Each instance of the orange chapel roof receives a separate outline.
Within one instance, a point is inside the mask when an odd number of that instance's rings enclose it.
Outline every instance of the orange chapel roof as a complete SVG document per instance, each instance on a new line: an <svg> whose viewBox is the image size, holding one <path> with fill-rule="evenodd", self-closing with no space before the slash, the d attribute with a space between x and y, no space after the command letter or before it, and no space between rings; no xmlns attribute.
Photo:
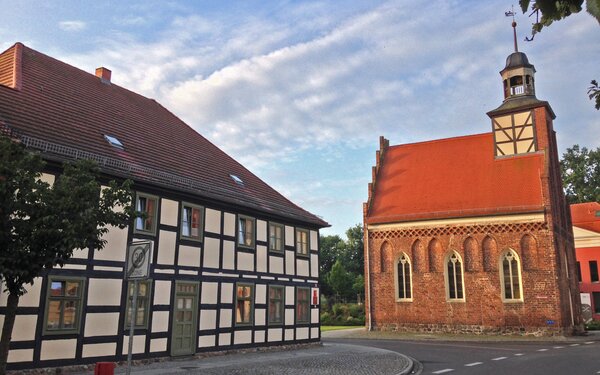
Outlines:
<svg viewBox="0 0 600 375"><path fill-rule="evenodd" d="M505 214L542 211L543 207L541 176L544 164L543 153L539 152L509 157L495 158L493 135L489 133L388 147L376 179L375 188L367 216L367 223L371 224L443 218Z"/></svg>
<svg viewBox="0 0 600 375"><path fill-rule="evenodd" d="M572 217L572 224L577 227L600 233L600 203L594 202L589 202L585 203L574 204L570 205L570 209Z"/></svg>

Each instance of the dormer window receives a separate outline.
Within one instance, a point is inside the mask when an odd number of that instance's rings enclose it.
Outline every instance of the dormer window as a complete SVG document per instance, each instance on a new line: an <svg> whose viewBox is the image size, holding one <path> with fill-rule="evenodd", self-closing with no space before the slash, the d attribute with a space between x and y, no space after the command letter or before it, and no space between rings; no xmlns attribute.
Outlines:
<svg viewBox="0 0 600 375"><path fill-rule="evenodd" d="M104 135L104 138L108 141L111 146L116 147L120 149L124 149L124 144L115 137L110 135Z"/></svg>

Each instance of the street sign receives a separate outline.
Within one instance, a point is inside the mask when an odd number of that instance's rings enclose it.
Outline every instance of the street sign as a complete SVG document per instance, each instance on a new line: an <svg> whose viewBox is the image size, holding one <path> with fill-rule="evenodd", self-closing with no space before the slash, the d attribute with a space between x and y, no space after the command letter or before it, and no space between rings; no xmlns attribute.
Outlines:
<svg viewBox="0 0 600 375"><path fill-rule="evenodd" d="M129 280L139 280L148 278L149 274L151 259L151 241L145 241L143 242L135 242L130 244L127 249L127 254L125 272L125 278Z"/></svg>

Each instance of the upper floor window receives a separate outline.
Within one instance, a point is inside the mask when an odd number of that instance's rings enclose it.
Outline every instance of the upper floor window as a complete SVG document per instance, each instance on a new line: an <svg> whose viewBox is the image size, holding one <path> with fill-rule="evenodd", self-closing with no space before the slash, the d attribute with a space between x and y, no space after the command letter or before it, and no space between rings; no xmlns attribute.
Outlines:
<svg viewBox="0 0 600 375"><path fill-rule="evenodd" d="M238 218L238 243L240 246L253 248L255 243L255 220L252 218L240 215Z"/></svg>
<svg viewBox="0 0 600 375"><path fill-rule="evenodd" d="M297 323L304 323L309 322L310 314L310 288L303 288L299 287L296 291L297 295L296 312L296 319Z"/></svg>
<svg viewBox="0 0 600 375"><path fill-rule="evenodd" d="M463 269L462 262L459 255L455 252L452 252L448 257L446 263L446 271L445 269L447 296L448 300L464 300Z"/></svg>
<svg viewBox="0 0 600 375"><path fill-rule="evenodd" d="M309 251L309 234L308 230L301 229L297 229L296 232L296 250L297 254L302 255L308 255Z"/></svg>
<svg viewBox="0 0 600 375"><path fill-rule="evenodd" d="M578 282L582 282L582 278L581 265L579 261L577 261L576 264L577 272Z"/></svg>
<svg viewBox="0 0 600 375"><path fill-rule="evenodd" d="M397 293L396 298L400 300L412 300L411 270L410 260L406 254L402 254L397 261L396 266L397 288Z"/></svg>
<svg viewBox="0 0 600 375"><path fill-rule="evenodd" d="M79 278L56 276L50 276L48 280L48 289L46 299L46 304L44 326L44 334L57 333L79 333L80 319L82 307L84 283L84 279Z"/></svg>
<svg viewBox="0 0 600 375"><path fill-rule="evenodd" d="M599 280L598 266L597 261L589 261L590 274L591 282L598 282Z"/></svg>
<svg viewBox="0 0 600 375"><path fill-rule="evenodd" d="M140 193L137 194L135 209L142 215L136 218L135 223L135 231L141 233L156 234L156 226L158 206L158 198L156 197Z"/></svg>
<svg viewBox="0 0 600 375"><path fill-rule="evenodd" d="M278 252L282 252L284 248L284 226L279 224L269 223L269 250Z"/></svg>
<svg viewBox="0 0 600 375"><path fill-rule="evenodd" d="M194 205L187 203L182 203L181 230L181 237L188 239L198 240L202 240L202 221L203 211L202 207Z"/></svg>
<svg viewBox="0 0 600 375"><path fill-rule="evenodd" d="M502 296L504 300L522 300L522 290L520 269L518 255L514 252L508 249L501 257L501 276Z"/></svg>

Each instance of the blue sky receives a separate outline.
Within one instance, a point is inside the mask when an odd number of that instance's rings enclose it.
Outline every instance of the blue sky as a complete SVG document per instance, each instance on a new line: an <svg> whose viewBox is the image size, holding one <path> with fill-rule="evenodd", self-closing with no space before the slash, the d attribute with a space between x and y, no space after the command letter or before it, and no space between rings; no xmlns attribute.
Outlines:
<svg viewBox="0 0 600 375"><path fill-rule="evenodd" d="M503 16L512 3L499 1L347 1L341 2L307 1L14 1L1 0L4 21L0 27L0 49L4 50L17 41L92 73L96 67L105 66L113 71L112 82L155 99L293 201L333 224L323 234L343 234L347 228L362 221L362 204L366 199L379 136L384 135L393 145L491 131L491 123L485 113L502 103L500 71L512 49L511 19ZM591 79L600 80L600 25L584 12L552 25L536 36L532 43L523 42L532 20L517 13L519 47L536 67L536 90L538 98L549 102L557 115L555 127L561 152L575 143L592 148L600 147L600 114L585 95Z"/></svg>

